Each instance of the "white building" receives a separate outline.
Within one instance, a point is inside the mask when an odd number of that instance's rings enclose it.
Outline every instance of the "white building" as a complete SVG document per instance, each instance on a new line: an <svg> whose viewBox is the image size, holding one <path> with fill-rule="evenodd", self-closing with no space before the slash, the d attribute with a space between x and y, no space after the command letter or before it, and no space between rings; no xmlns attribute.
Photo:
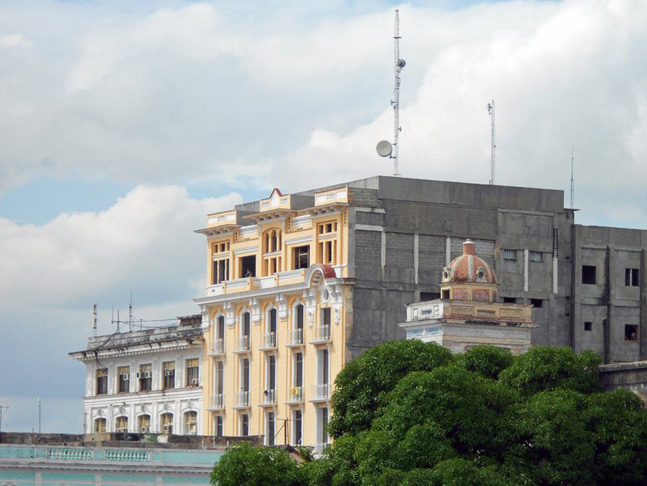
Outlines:
<svg viewBox="0 0 647 486"><path fill-rule="evenodd" d="M84 363L86 367L85 410L85 434L122 433L153 433L187 435L198 434L202 403L202 388L200 378L202 342L201 315L180 319L179 325L159 328L91 337L86 350L70 353L71 357Z"/></svg>

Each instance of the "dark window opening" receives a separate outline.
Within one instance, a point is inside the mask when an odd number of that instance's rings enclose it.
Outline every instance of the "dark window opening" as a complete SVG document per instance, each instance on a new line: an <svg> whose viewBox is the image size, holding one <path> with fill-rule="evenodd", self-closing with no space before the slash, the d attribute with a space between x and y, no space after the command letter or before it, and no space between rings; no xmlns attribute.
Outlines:
<svg viewBox="0 0 647 486"><path fill-rule="evenodd" d="M450 293L449 289L445 289L441 290L441 299L445 300L449 300L450 298Z"/></svg>
<svg viewBox="0 0 647 486"><path fill-rule="evenodd" d="M294 248L293 252L294 260L294 269L307 269L309 266L310 257L309 259L310 249L310 245L305 245L307 246L302 246Z"/></svg>
<svg viewBox="0 0 647 486"><path fill-rule="evenodd" d="M629 341L634 342L638 341L638 325L634 325L626 324L625 327L625 341Z"/></svg>
<svg viewBox="0 0 647 486"><path fill-rule="evenodd" d="M532 304L534 308L542 308L543 306L543 300L541 299L530 299L530 303Z"/></svg>
<svg viewBox="0 0 647 486"><path fill-rule="evenodd" d="M625 268L625 286L639 287L639 269L633 268Z"/></svg>
<svg viewBox="0 0 647 486"><path fill-rule="evenodd" d="M503 253L504 260L512 261L516 261L517 257L517 250L505 249L504 248Z"/></svg>
<svg viewBox="0 0 647 486"><path fill-rule="evenodd" d="M256 258L255 254L250 256L242 257L240 259L241 274L240 276L241 278L250 277L254 277L256 273Z"/></svg>
<svg viewBox="0 0 647 486"><path fill-rule="evenodd" d="M590 321L585 321L584 324L584 331L591 331L592 329L592 322Z"/></svg>
<svg viewBox="0 0 647 486"><path fill-rule="evenodd" d="M517 299L513 297L503 297L503 302L506 303L517 303Z"/></svg>
<svg viewBox="0 0 647 486"><path fill-rule="evenodd" d="M301 445L302 439L302 413L299 409L294 412L293 424L294 422L294 445Z"/></svg>
<svg viewBox="0 0 647 486"><path fill-rule="evenodd" d="M329 308L323 308L322 311L322 325L330 325L331 321L331 309Z"/></svg>
<svg viewBox="0 0 647 486"><path fill-rule="evenodd" d="M267 445L272 446L274 445L275 427L275 417L273 412L268 412L267 417L267 435L268 433L267 441Z"/></svg>
<svg viewBox="0 0 647 486"><path fill-rule="evenodd" d="M243 414L242 416L241 414L241 436L248 436L249 434L249 417L247 414Z"/></svg>
<svg viewBox="0 0 647 486"><path fill-rule="evenodd" d="M534 251L530 251L529 254L529 261L534 262L541 263L543 260L543 254L540 252Z"/></svg>
<svg viewBox="0 0 647 486"><path fill-rule="evenodd" d="M96 371L97 383L97 390L96 395L108 394L108 369L100 369Z"/></svg>
<svg viewBox="0 0 647 486"><path fill-rule="evenodd" d="M440 293L430 292L420 292L420 301L423 302L439 299L441 298Z"/></svg>
<svg viewBox="0 0 647 486"><path fill-rule="evenodd" d="M213 261L212 278L212 285L218 284L225 281L229 279L229 259L222 259Z"/></svg>
<svg viewBox="0 0 647 486"><path fill-rule="evenodd" d="M215 435L220 438L223 434L223 417L219 414L216 418L215 431Z"/></svg>
<svg viewBox="0 0 647 486"><path fill-rule="evenodd" d="M586 265L582 265L582 284L595 285L596 283L596 266Z"/></svg>

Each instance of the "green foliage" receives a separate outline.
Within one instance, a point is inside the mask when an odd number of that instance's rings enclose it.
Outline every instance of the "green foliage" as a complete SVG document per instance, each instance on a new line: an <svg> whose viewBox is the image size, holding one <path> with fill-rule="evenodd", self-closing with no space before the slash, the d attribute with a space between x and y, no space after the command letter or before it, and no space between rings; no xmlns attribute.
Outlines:
<svg viewBox="0 0 647 486"><path fill-rule="evenodd" d="M598 367L601 362L600 356L590 351L584 351L581 355L577 355L571 348L561 347L538 347L530 348L528 352L516 358L510 367L501 372L500 377L501 382L520 391L525 396L530 396L537 393L562 388L584 393L592 393L599 390L600 384L598 373Z"/></svg>
<svg viewBox="0 0 647 486"><path fill-rule="evenodd" d="M298 467L285 453L276 450L238 446L231 448L214 469L211 482L219 481L220 486L272 484L314 486L412 486L471 485L494 486L607 485L644 485L647 474L647 413L640 398L625 389L601 394L597 368L601 358L588 352L577 355L567 348L533 348L525 355L513 358L507 351L489 347L476 348L454 358L445 349L415 341L403 341L377 346L349 364L337 379L337 390L333 396L335 441L320 458L306 461Z"/></svg>
<svg viewBox="0 0 647 486"><path fill-rule="evenodd" d="M456 357L456 364L463 367L469 371L477 372L485 377L496 379L502 371L512 365L514 359L509 350L492 346L477 346Z"/></svg>
<svg viewBox="0 0 647 486"><path fill-rule="evenodd" d="M346 365L337 376L335 383L335 391L332 397L332 404L335 412L328 426L332 437L338 437L347 433L356 434L369 428L386 396L406 374L415 371L429 371L437 367L451 362L453 358L449 350L434 344L429 344L416 340L404 340L387 342L370 349L360 356Z"/></svg>
<svg viewBox="0 0 647 486"><path fill-rule="evenodd" d="M215 466L211 475L211 484L219 486L272 486L280 484L286 486L299 486L303 483L300 470L297 465L290 457L286 451L274 448L256 447L246 443L242 443L228 448L225 454Z"/></svg>

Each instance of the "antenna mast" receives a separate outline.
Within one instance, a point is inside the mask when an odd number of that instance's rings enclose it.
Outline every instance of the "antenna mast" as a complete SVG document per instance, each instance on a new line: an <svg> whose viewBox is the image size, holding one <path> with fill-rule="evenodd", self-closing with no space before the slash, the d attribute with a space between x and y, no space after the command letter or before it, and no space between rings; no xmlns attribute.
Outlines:
<svg viewBox="0 0 647 486"><path fill-rule="evenodd" d="M97 335L97 304L94 304L93 307L93 336L96 337Z"/></svg>
<svg viewBox="0 0 647 486"><path fill-rule="evenodd" d="M401 38L399 34L399 11L397 8L395 11L394 38L394 98L391 102L394 110L394 134L393 153L390 158L393 158L394 168L393 176L399 176L399 136L401 129L399 119L399 100L401 79L400 74L406 63L403 59L400 59L399 46L399 42Z"/></svg>
<svg viewBox="0 0 647 486"><path fill-rule="evenodd" d="M133 312L132 299L132 290L130 293L129 313L129 331L132 332L133 320Z"/></svg>
<svg viewBox="0 0 647 486"><path fill-rule="evenodd" d="M574 182L574 148L572 145L571 166L571 176L570 197L570 206L573 210L574 208L574 193L575 189Z"/></svg>
<svg viewBox="0 0 647 486"><path fill-rule="evenodd" d="M495 129L495 103L493 99L490 104L488 103L487 107L491 120L491 177L489 182L490 186L495 184L495 152L496 148Z"/></svg>

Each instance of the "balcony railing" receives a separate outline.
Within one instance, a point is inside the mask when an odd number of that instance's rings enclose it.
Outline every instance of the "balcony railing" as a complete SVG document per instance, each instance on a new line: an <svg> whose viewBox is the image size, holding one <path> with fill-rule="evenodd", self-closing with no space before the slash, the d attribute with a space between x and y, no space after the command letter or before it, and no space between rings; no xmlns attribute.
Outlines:
<svg viewBox="0 0 647 486"><path fill-rule="evenodd" d="M212 345L211 351L210 354L212 355L216 355L223 354L225 350L224 341L224 339L215 339Z"/></svg>
<svg viewBox="0 0 647 486"><path fill-rule="evenodd" d="M311 401L323 401L329 399L329 384L318 384L312 386L312 396Z"/></svg>
<svg viewBox="0 0 647 486"><path fill-rule="evenodd" d="M290 331L289 341L288 345L291 346L299 346L303 344L303 329L294 329Z"/></svg>
<svg viewBox="0 0 647 486"><path fill-rule="evenodd" d="M242 408L249 407L250 400L250 396L249 391L242 391L244 392L239 392L236 397L236 401L234 406L238 408Z"/></svg>
<svg viewBox="0 0 647 486"><path fill-rule="evenodd" d="M209 408L212 410L219 410L223 408L224 408L224 394L217 394L215 395L210 397L210 401Z"/></svg>
<svg viewBox="0 0 647 486"><path fill-rule="evenodd" d="M263 336L262 345L263 343L262 349L272 349L276 348L276 333L268 333L263 335Z"/></svg>
<svg viewBox="0 0 647 486"><path fill-rule="evenodd" d="M264 391L261 397L261 401L260 405L265 406L272 405L276 403L276 390L274 389L270 389Z"/></svg>
<svg viewBox="0 0 647 486"><path fill-rule="evenodd" d="M315 336L312 342L315 343L326 343L330 341L330 325L315 326Z"/></svg>
<svg viewBox="0 0 647 486"><path fill-rule="evenodd" d="M241 336L237 338L237 343L236 352L246 352L250 350L250 336L246 335L248 336Z"/></svg>
<svg viewBox="0 0 647 486"><path fill-rule="evenodd" d="M300 403L304 401L304 387L302 386L295 386L290 389L290 393L288 397L288 403Z"/></svg>

